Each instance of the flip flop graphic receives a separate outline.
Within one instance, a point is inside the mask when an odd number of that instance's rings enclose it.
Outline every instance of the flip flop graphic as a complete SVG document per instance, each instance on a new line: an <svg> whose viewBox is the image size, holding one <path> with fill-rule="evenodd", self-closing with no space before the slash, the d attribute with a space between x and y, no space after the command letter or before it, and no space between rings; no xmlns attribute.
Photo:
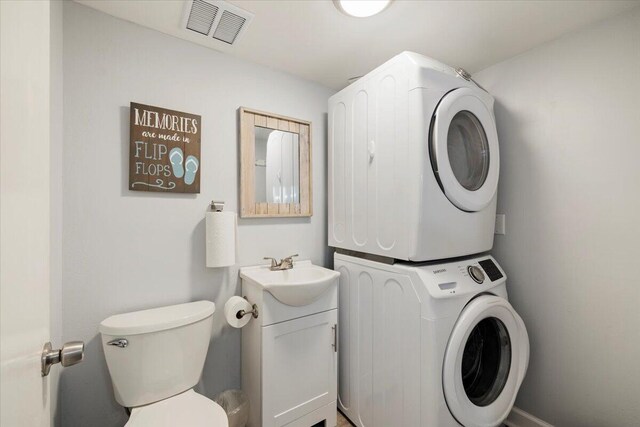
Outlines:
<svg viewBox="0 0 640 427"><path fill-rule="evenodd" d="M198 170L199 166L199 162L196 157L189 155L186 160L185 165L186 172L184 176L185 184L190 185L194 182L196 174Z"/></svg>
<svg viewBox="0 0 640 427"><path fill-rule="evenodd" d="M174 176L181 179L184 175L183 161L184 157L182 149L178 147L171 149L169 156L169 159L172 166Z"/></svg>

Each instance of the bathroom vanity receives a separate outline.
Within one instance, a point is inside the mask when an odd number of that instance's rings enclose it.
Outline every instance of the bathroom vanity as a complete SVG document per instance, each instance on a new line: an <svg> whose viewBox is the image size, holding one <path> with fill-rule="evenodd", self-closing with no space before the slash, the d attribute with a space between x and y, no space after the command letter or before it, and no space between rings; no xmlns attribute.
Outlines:
<svg viewBox="0 0 640 427"><path fill-rule="evenodd" d="M242 329L242 387L249 397L250 409L249 427L303 427L320 426L335 427L336 421L338 328L337 321L337 281L339 273L313 265L308 261L296 262L291 270L271 271L268 266L250 267L240 269L243 296L254 305L259 316Z"/></svg>

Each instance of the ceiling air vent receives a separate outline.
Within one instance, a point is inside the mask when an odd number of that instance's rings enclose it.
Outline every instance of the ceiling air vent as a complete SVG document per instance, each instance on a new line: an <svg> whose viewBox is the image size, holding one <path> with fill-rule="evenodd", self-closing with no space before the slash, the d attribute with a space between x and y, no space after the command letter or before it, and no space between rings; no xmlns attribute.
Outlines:
<svg viewBox="0 0 640 427"><path fill-rule="evenodd" d="M251 13L223 1L213 0L189 0L185 2L185 10L183 22L183 27L189 30L210 38L215 43L222 42L226 45L232 45L237 41L248 25L253 17Z"/></svg>
<svg viewBox="0 0 640 427"><path fill-rule="evenodd" d="M193 0L192 6L189 13L187 24L187 29L206 35L210 33L212 27L219 10L217 6L206 2L202 0Z"/></svg>
<svg viewBox="0 0 640 427"><path fill-rule="evenodd" d="M245 24L246 19L240 16L225 10L215 31L213 37L226 43L233 44L239 33Z"/></svg>

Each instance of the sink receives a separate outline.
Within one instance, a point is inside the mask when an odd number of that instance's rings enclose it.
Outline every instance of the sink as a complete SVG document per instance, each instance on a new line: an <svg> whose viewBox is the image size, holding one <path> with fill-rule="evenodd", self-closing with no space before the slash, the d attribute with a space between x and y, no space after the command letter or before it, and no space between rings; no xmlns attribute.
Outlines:
<svg viewBox="0 0 640 427"><path fill-rule="evenodd" d="M335 281L341 273L314 265L309 261L296 261L293 268L288 270L273 271L267 266L246 267L240 269L240 277L262 287L282 303L292 306L302 306L310 304L324 293Z"/></svg>

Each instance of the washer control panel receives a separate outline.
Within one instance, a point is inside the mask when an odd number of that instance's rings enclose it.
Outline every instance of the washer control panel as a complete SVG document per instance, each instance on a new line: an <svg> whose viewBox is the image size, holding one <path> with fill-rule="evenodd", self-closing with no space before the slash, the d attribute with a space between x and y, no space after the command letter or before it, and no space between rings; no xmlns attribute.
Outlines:
<svg viewBox="0 0 640 427"><path fill-rule="evenodd" d="M485 279L485 275L480 267L473 265L467 266L467 270L470 276L473 280L479 284L483 283Z"/></svg>
<svg viewBox="0 0 640 427"><path fill-rule="evenodd" d="M476 293L482 290L488 290L495 286L502 284L506 279L505 274L495 261L491 255L483 255L485 256L457 260L443 264L428 263L420 267L421 271L428 275L423 280L427 283L433 283L429 286L431 295L437 298L462 295L470 293Z"/></svg>
<svg viewBox="0 0 640 427"><path fill-rule="evenodd" d="M502 278L503 275L492 259L485 259L478 262L478 263L487 274L492 282Z"/></svg>

